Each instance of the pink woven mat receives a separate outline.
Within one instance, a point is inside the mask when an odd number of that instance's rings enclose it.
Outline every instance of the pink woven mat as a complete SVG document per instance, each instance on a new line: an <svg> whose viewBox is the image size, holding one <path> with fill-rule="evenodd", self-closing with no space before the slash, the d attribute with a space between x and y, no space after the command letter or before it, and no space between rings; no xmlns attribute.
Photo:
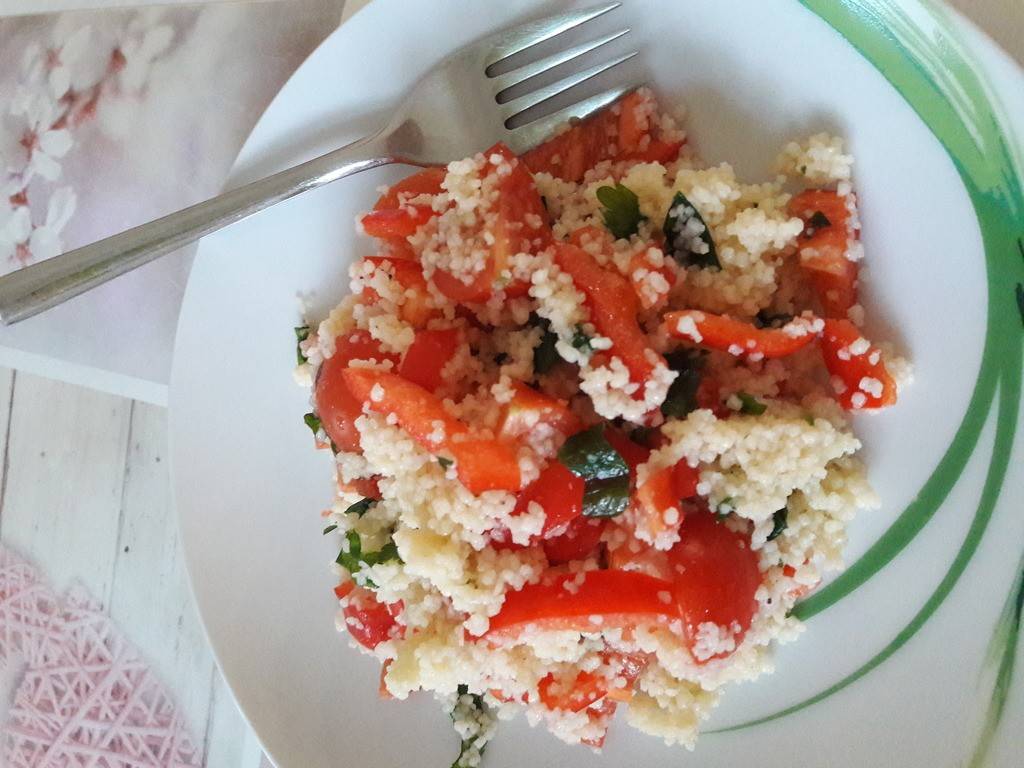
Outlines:
<svg viewBox="0 0 1024 768"><path fill-rule="evenodd" d="M0 672L14 695L0 703L0 714L6 707L6 716L0 724L0 765L16 768L190 768L202 765L200 753L182 721L170 695L92 597L79 587L57 596L33 565L0 545Z"/></svg>

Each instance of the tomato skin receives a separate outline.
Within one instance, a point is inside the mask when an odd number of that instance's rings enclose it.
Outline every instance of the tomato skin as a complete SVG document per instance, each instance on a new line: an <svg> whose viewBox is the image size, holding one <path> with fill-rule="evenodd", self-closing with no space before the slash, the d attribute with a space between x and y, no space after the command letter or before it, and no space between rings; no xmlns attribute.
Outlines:
<svg viewBox="0 0 1024 768"><path fill-rule="evenodd" d="M856 234L849 231L848 225L850 214L846 198L831 190L811 189L803 192L793 198L788 205L788 213L802 219L807 227L811 227L814 214L820 212L830 221L829 225L816 227L811 235L802 235L798 243L798 251L802 266L808 274L826 317L833 318L846 318L849 309L857 303L858 271L857 263L848 259L848 239Z"/></svg>
<svg viewBox="0 0 1024 768"><path fill-rule="evenodd" d="M343 372L352 360L373 359L383 362L390 361L397 364L397 357L381 351L380 344L365 330L356 330L339 336L336 340L336 350L334 355L323 362L319 369L315 386L315 396L316 408L324 429L328 436L341 451L356 452L360 451L359 434L354 422L362 413L361 402L351 394L343 379Z"/></svg>
<svg viewBox="0 0 1024 768"><path fill-rule="evenodd" d="M647 665L646 657L639 655L628 655L612 652L603 654L606 665L615 671L607 676L584 670L579 671L571 682L558 679L552 672L540 680L538 687L539 697L544 705L550 710L555 711L559 710L577 712L585 709L601 699L607 697L616 701L629 701L632 697L632 690L636 680ZM623 682L620 688L609 685L613 678L621 677Z"/></svg>
<svg viewBox="0 0 1024 768"><path fill-rule="evenodd" d="M617 429L607 428L604 433L605 437L611 445L622 457L629 467L631 478L635 483L637 467L650 459L651 450L646 447L638 444Z"/></svg>
<svg viewBox="0 0 1024 768"><path fill-rule="evenodd" d="M552 565L559 565L574 561L583 560L596 554L607 522L605 519L592 519L580 515L570 520L562 532L545 539L542 543L548 562Z"/></svg>
<svg viewBox="0 0 1024 768"><path fill-rule="evenodd" d="M847 410L877 409L895 404L897 400L897 389L895 381L886 368L877 347L870 345L867 350L859 354L854 354L849 347L863 338L859 329L847 319L826 319L821 343L822 354L829 373L841 380L845 389L836 395L838 402ZM861 389L861 383L865 378L874 379L881 384L881 394L870 393Z"/></svg>
<svg viewBox="0 0 1024 768"><path fill-rule="evenodd" d="M672 336L689 341L703 347L725 352L735 353L746 358L759 359L773 359L791 355L813 342L818 335L809 328L818 321L810 316L796 318L782 328L758 328L752 324L721 315L694 310L685 310L665 313L662 326ZM797 324L807 327L801 334L789 333L786 329ZM696 328L700 338L699 342L687 328L690 323Z"/></svg>
<svg viewBox="0 0 1024 768"><path fill-rule="evenodd" d="M436 214L430 206L420 205L406 205L399 208L375 210L364 215L360 222L365 233L370 236L384 239L395 238L404 238L414 234L418 228L431 219Z"/></svg>
<svg viewBox="0 0 1024 768"><path fill-rule="evenodd" d="M668 562L673 574L673 594L683 620L684 633L693 652L697 647L699 624L711 622L720 626L738 628L733 635L738 647L757 609L755 594L761 582L758 554L751 549L748 535L732 531L707 510L688 514L680 529L680 540L668 553ZM700 664L729 654L722 653L706 658L694 658Z"/></svg>
<svg viewBox="0 0 1024 768"><path fill-rule="evenodd" d="M667 365L662 357L651 348L637 318L639 313L638 302L629 281L617 273L603 268L589 253L571 244L556 244L555 260L561 268L570 275L575 285L585 296L593 324L601 335L611 339L613 353L622 359L634 382L644 384L650 377L656 366ZM641 400L644 396L643 385L633 396Z"/></svg>
<svg viewBox="0 0 1024 768"><path fill-rule="evenodd" d="M394 209L402 205L405 201L423 194L436 195L442 191L442 183L446 174L446 167L433 167L424 169L403 179L391 186L385 194L380 197L375 205L374 210Z"/></svg>
<svg viewBox="0 0 1024 768"><path fill-rule="evenodd" d="M697 487L700 481L700 477L699 470L689 465L686 459L681 459L673 468L673 480L675 493L678 499L690 499L697 495Z"/></svg>
<svg viewBox="0 0 1024 768"><path fill-rule="evenodd" d="M441 314L432 305L426 280L421 266L418 262L407 259L388 256L365 257L364 261L372 264L379 269L390 270L394 280L404 289L404 298L399 311L403 320L418 328L422 327L431 319ZM375 303L380 299L372 289L364 288L363 294L367 303Z"/></svg>
<svg viewBox="0 0 1024 768"><path fill-rule="evenodd" d="M382 498L381 492L379 486L379 476L365 477L355 478L347 482L338 478L338 487L340 491L348 492L357 494L365 498L377 499L378 500Z"/></svg>
<svg viewBox="0 0 1024 768"><path fill-rule="evenodd" d="M647 623L658 623L678 617L678 609L670 597L672 583L635 572L605 570L587 571L581 579L578 574L559 575L548 581L527 585L520 590L507 592L501 611L491 619L487 636L497 639L502 635L516 634L529 624L550 629L574 629L580 631L592 631L596 625L588 620L593 616L601 616L603 627L626 627Z"/></svg>
<svg viewBox="0 0 1024 768"><path fill-rule="evenodd" d="M349 579L340 583L333 588L333 591L336 597L340 600L348 596L356 587L355 583L350 579Z"/></svg>
<svg viewBox="0 0 1024 768"><path fill-rule="evenodd" d="M438 389L443 382L442 371L458 350L461 343L461 333L459 329L420 330L416 334L414 340L405 353L398 371L402 377L419 385L432 392Z"/></svg>
<svg viewBox="0 0 1024 768"><path fill-rule="evenodd" d="M349 368L341 373L345 384L357 402L375 412L395 415L399 426L428 451L435 453L442 451L454 457L458 476L463 485L475 495L491 490L519 491L521 480L516 451L510 445L494 440L469 438L467 426L448 413L439 399L422 387L399 376L385 371L361 368ZM437 421L443 429L443 436L437 440Z"/></svg>
<svg viewBox="0 0 1024 768"><path fill-rule="evenodd" d="M569 408L567 403L550 397L523 383L514 380L512 387L514 394L511 400L503 405L497 428L498 435L504 439L513 440L525 437L539 424L544 424L567 437L579 431L582 427L580 420Z"/></svg>
<svg viewBox="0 0 1024 768"><path fill-rule="evenodd" d="M545 521L540 538L550 538L562 532L570 522L581 516L585 482L565 467L560 461L554 460L541 473L539 477L519 494L514 514L523 514L527 512L531 502L535 502L545 509Z"/></svg>
<svg viewBox="0 0 1024 768"><path fill-rule="evenodd" d="M342 609L347 630L354 640L366 648L371 650L384 641L399 634L402 628L397 619L402 609L401 603L385 604L379 602L373 592L362 587L356 587L350 592Z"/></svg>

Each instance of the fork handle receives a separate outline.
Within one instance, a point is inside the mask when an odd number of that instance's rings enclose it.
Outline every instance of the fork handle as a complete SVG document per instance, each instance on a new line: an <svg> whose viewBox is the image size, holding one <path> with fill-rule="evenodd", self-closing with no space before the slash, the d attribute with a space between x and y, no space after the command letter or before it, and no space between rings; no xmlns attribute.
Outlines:
<svg viewBox="0 0 1024 768"><path fill-rule="evenodd" d="M382 151L378 134L332 151L308 161L142 225L0 277L0 321L6 325L16 323L66 301L116 277L286 199L352 174L397 161Z"/></svg>

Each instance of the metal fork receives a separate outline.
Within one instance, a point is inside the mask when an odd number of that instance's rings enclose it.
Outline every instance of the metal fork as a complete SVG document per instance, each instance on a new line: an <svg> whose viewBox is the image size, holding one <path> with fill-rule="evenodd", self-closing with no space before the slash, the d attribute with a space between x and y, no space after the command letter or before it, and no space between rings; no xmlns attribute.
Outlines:
<svg viewBox="0 0 1024 768"><path fill-rule="evenodd" d="M401 163L420 166L439 165L482 149L500 139L518 154L539 143L559 125L573 118L584 118L624 96L631 87L613 88L536 119L522 113L537 106L637 55L635 51L605 61L507 101L508 90L529 80L611 42L631 31L627 28L557 52L501 75L487 74L505 59L580 26L617 8L621 3L612 3L555 15L494 33L451 54L423 77L403 99L388 122L377 133L306 162L166 216L0 278L0 319L5 325L19 322L274 204L349 175L386 164Z"/></svg>

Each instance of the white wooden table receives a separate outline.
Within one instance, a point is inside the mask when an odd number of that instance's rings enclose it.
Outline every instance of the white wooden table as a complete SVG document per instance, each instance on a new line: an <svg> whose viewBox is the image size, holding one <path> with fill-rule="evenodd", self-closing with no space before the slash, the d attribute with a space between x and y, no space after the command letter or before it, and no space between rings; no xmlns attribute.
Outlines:
<svg viewBox="0 0 1024 768"><path fill-rule="evenodd" d="M102 601L130 641L135 644L175 695L209 766L219 768L258 768L264 759L255 737L240 715L210 653L190 595L180 549L177 522L171 507L167 454L167 412L162 408L0 368L0 539L37 563L58 590L77 580ZM955 0L955 4L1024 61L1024 9L1019 0ZM347 16L369 0L348 0ZM36 0L26 0L26 7L35 7Z"/></svg>

